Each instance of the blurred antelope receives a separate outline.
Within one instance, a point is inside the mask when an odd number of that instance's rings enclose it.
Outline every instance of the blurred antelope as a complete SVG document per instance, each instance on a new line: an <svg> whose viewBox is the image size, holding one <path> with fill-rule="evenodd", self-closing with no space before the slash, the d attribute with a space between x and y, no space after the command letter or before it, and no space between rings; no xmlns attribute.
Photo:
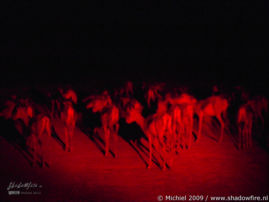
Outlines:
<svg viewBox="0 0 269 202"><path fill-rule="evenodd" d="M102 95L100 96L93 96L91 97L91 101L87 104L86 108L88 109L92 109L93 112L100 112L101 114L101 118L102 126L101 131L100 131L99 127L94 129L95 132L102 132L104 133L105 143L105 156L108 156L110 147L110 139L111 135L117 136L118 135L119 125L119 109L113 104L110 96L107 91L104 91Z"/></svg>
<svg viewBox="0 0 269 202"><path fill-rule="evenodd" d="M72 148L72 140L74 133L76 122L76 113L73 107L72 102L68 101L65 101L64 104L64 109L62 113L61 114L61 118L64 124L65 143L65 150L70 152Z"/></svg>
<svg viewBox="0 0 269 202"><path fill-rule="evenodd" d="M66 100L70 100L75 104L77 104L77 99L78 101L77 96L77 95L73 89L69 89L64 93L62 95Z"/></svg>
<svg viewBox="0 0 269 202"><path fill-rule="evenodd" d="M105 137L105 156L108 156L110 147L110 139L111 135L117 136L118 135L119 125L119 112L118 108L114 105L112 105L103 111L101 117L102 127Z"/></svg>
<svg viewBox="0 0 269 202"><path fill-rule="evenodd" d="M182 114L182 110L181 110L179 105L175 105L170 108L170 112L172 119L172 129L174 145L175 152L179 152L179 150L183 143L183 127Z"/></svg>
<svg viewBox="0 0 269 202"><path fill-rule="evenodd" d="M169 103L173 106L177 106L178 115L177 116L179 122L180 120L181 124L181 135L182 141L181 143L184 149L184 147L190 148L192 141L192 136L193 138L192 132L193 134L193 128L194 108L197 101L194 97L186 93L184 93L179 96L173 97L172 97L168 95L166 98ZM181 113L181 118L179 121L179 109Z"/></svg>
<svg viewBox="0 0 269 202"><path fill-rule="evenodd" d="M212 96L204 100L198 102L196 106L196 112L198 116L199 120L198 133L197 140L199 140L201 136L203 121L204 116L212 117L216 117L219 122L221 126L221 134L219 140L219 142L221 142L223 138L225 124L224 123L224 117L226 117L226 114L228 106L228 100L219 96Z"/></svg>
<svg viewBox="0 0 269 202"><path fill-rule="evenodd" d="M155 114L146 118L145 119L142 115L142 111L143 107L142 106L138 101L134 100L135 101L131 104L127 110L126 118L126 122L129 124L135 122L139 125L144 133L148 139L149 145L149 155L148 168L152 168L152 164L153 146L154 146L157 152L162 156L160 160L162 161L161 165L163 170L165 171L168 158L167 157L167 153L166 148L167 150L167 144L169 141L167 138L171 137L172 133L172 120L171 116L167 113L161 114Z"/></svg>
<svg viewBox="0 0 269 202"><path fill-rule="evenodd" d="M164 84L162 83L157 83L159 84L152 85L148 87L148 88L147 90L145 84L143 87L146 91L145 98L148 106L151 107L151 103L156 101L161 98L161 91L163 90L164 86Z"/></svg>
<svg viewBox="0 0 269 202"><path fill-rule="evenodd" d="M260 120L262 124L263 128L264 127L265 121L265 116L267 115L268 111L268 101L266 97L261 96L257 96L247 102L247 104L251 109L253 113L254 119L256 121Z"/></svg>
<svg viewBox="0 0 269 202"><path fill-rule="evenodd" d="M6 119L12 119L13 114L14 110L15 109L17 104L16 100L16 96L12 96L11 99L9 99L5 101L3 110L0 112L0 116L2 116Z"/></svg>
<svg viewBox="0 0 269 202"><path fill-rule="evenodd" d="M30 130L30 135L27 140L27 144L33 151L33 165L37 164L38 162L38 156L40 156L41 160L41 166L43 166L44 160L44 139L50 138L51 136L51 123L50 119L47 115L41 114L37 114L39 115L34 116L32 120L31 119ZM46 133L48 137L46 138L43 137Z"/></svg>
<svg viewBox="0 0 269 202"><path fill-rule="evenodd" d="M252 147L252 133L253 117L253 113L251 110L251 106L247 104L243 104L239 109L237 117L237 121L238 133L239 137L238 144L239 149L242 149Z"/></svg>
<svg viewBox="0 0 269 202"><path fill-rule="evenodd" d="M33 116L33 109L28 100L26 99L21 99L13 111L12 119L15 121L18 120L22 120L25 126L28 127L29 125L30 120Z"/></svg>

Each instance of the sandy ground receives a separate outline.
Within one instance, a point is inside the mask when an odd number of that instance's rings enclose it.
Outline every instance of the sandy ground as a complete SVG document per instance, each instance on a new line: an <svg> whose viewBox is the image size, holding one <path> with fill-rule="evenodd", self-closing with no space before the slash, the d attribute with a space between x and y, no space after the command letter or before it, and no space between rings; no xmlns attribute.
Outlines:
<svg viewBox="0 0 269 202"><path fill-rule="evenodd" d="M99 142L93 141L78 129L76 129L73 144L73 151L69 153L64 151L62 145L52 137L47 146L46 154L50 160L49 167L32 167L22 151L16 148L14 144L10 144L0 135L0 160L1 164L0 187L0 201L114 201L157 201L157 195L199 195L208 196L235 195L269 195L269 154L255 143L253 148L246 151L239 151L235 146L231 136L226 134L222 143L217 143L213 137L216 137L215 133L205 128L208 134L203 136L199 142L194 142L190 150L183 151L177 156L172 168L166 171L163 171L155 165L151 170L147 169L144 160L147 160L147 156L142 154L142 159L138 154L129 144L120 137L112 143L116 157L105 157L97 145L103 145ZM37 194L12 196L8 195L7 188L10 182L23 183L29 182L36 183L43 187L29 190L41 192ZM56 131L62 139L62 126L60 122L55 121Z"/></svg>

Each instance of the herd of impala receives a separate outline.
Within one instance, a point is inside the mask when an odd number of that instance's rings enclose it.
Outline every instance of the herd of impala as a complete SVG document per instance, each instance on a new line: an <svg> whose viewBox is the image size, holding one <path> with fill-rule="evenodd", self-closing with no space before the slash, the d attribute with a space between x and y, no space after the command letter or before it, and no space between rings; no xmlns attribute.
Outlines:
<svg viewBox="0 0 269 202"><path fill-rule="evenodd" d="M111 136L117 136L120 127L119 120L122 119L128 124L135 123L141 128L148 142L146 149L148 157L148 168L152 167L154 161L164 170L172 166L174 157L183 149L189 149L194 142L198 142L205 131L202 130L205 125L205 119L214 118L220 123L218 142L222 142L224 135L224 129L230 126L229 117L234 117L234 124L237 129L237 143L239 149L246 149L252 147L252 141L253 125L258 124L264 126L266 120L268 104L267 98L263 96L250 96L244 91L239 92L241 98L236 98L233 93L230 95L218 93L217 87L215 85L212 95L204 99L198 99L188 93L182 88L176 88L170 89L163 83L155 83L135 85L128 80L123 87L109 91L105 90L98 94L91 95L82 99L78 99L76 92L71 88L64 90L60 88L54 93L49 92L45 96L47 102L39 103L34 101L29 97L19 97L14 95L6 99L2 106L2 110L0 114L4 119L13 121L18 131L26 137L27 146L32 153L33 159L33 165L39 162L43 163L43 151L46 150L43 137L47 135L46 139L50 139L53 127L53 121L57 120L61 122L63 127L65 151L71 151L72 147L72 140L80 112L76 106L83 103L84 109L100 115L101 127L97 127L93 129L93 135L96 134L103 138L105 150L105 156L108 156L111 149L110 144ZM235 114L228 114L229 107L235 108ZM231 105L236 102L239 103L236 107Z"/></svg>

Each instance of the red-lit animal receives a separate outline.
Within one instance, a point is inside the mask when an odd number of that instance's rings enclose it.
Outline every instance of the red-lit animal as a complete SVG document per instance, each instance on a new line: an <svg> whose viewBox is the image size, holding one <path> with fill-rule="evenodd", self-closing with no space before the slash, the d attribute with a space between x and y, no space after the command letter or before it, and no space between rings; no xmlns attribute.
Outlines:
<svg viewBox="0 0 269 202"><path fill-rule="evenodd" d="M154 102L161 98L161 91L163 90L164 86L164 84L163 83L159 83L154 85L149 86L146 90L145 98L148 106L150 107L152 102ZM145 88L146 88L146 86L142 87Z"/></svg>
<svg viewBox="0 0 269 202"><path fill-rule="evenodd" d="M4 108L3 109L0 113L0 116L2 116L6 119L12 119L13 113L15 109L17 104L16 101L16 97L14 96L12 96L12 98L7 100L4 104Z"/></svg>
<svg viewBox="0 0 269 202"><path fill-rule="evenodd" d="M30 129L30 135L27 139L27 145L32 149L33 155L33 165L38 164L38 157L40 157L41 161L41 166L43 165L44 161L45 146L44 143L47 142L46 140L51 137L51 123L50 119L47 115L41 114L40 114L36 116L31 120ZM47 137L44 136L47 135ZM49 160L48 157L47 160Z"/></svg>
<svg viewBox="0 0 269 202"><path fill-rule="evenodd" d="M100 96L94 96L92 97L90 102L87 104L86 108L89 109L91 108L94 113L98 112L101 113L101 121L102 125L101 130L101 132L99 128L95 128L94 131L96 132L98 131L103 133L104 134L105 142L105 156L108 156L110 147L110 139L111 135L117 136L118 135L119 125L119 110L117 106L112 103L112 100L110 96L107 91L103 91L105 92Z"/></svg>
<svg viewBox="0 0 269 202"><path fill-rule="evenodd" d="M181 143L183 148L190 148L192 141L193 135L194 109L195 105L197 101L194 97L186 93L184 93L179 96L174 97L168 96L166 98L169 103L173 106L177 106L181 112L181 120L180 118L181 124ZM179 114L177 117L179 118Z"/></svg>
<svg viewBox="0 0 269 202"><path fill-rule="evenodd" d="M62 95L63 91L61 88L60 89L59 87L57 91L53 93L48 93L50 94L51 104L51 112L50 116L53 118L59 118L63 109L63 102L64 100Z"/></svg>
<svg viewBox="0 0 269 202"><path fill-rule="evenodd" d="M174 144L173 148L174 148L175 151L173 152L179 152L179 150L183 143L183 132L184 126L182 120L182 110L181 110L179 105L172 105L169 111L171 115L172 121L172 136Z"/></svg>
<svg viewBox="0 0 269 202"><path fill-rule="evenodd" d="M14 110L14 112L12 118L14 121L19 120L23 121L24 125L28 127L29 126L29 122L30 120L33 116L33 110L32 106L28 103L28 101L21 100L19 104L18 104Z"/></svg>
<svg viewBox="0 0 269 202"><path fill-rule="evenodd" d="M103 95L96 95L90 96L87 98L83 100L90 100L86 106L87 109L93 109L91 110L95 113L96 112L100 112L107 106L112 105L112 100L107 91L105 91L101 94Z"/></svg>
<svg viewBox="0 0 269 202"><path fill-rule="evenodd" d="M155 114L152 116L145 118L141 115L143 107L138 101L134 101L129 107L127 110L126 118L126 122L129 124L135 122L139 125L144 133L148 139L149 145L149 157L148 168L151 168L152 164L153 147L153 145L157 152L157 153L161 155L160 161L161 160L162 161L161 166L162 164L162 169L166 170L166 165L168 160L167 153L167 147L169 140L168 138L171 137L172 133L172 120L171 116L167 113L163 114Z"/></svg>
<svg viewBox="0 0 269 202"><path fill-rule="evenodd" d="M181 105L182 113L183 131L183 148L187 148L189 149L192 143L193 135L193 126L194 110L193 105L189 104L183 104Z"/></svg>
<svg viewBox="0 0 269 202"><path fill-rule="evenodd" d="M253 117L253 113L251 110L251 106L247 104L243 104L239 109L237 116L237 121L238 133L239 137L238 144L239 149L242 149L252 147L252 135Z"/></svg>
<svg viewBox="0 0 269 202"><path fill-rule="evenodd" d="M67 102L64 102L64 109L62 113L61 114L61 118L64 124L65 143L65 150L70 151L71 151L72 147L72 139L74 135L74 133L76 122L76 113L73 107L73 106L72 102L68 101L65 101Z"/></svg>
<svg viewBox="0 0 269 202"><path fill-rule="evenodd" d="M247 104L251 109L253 113L253 117L256 122L260 120L262 124L263 128L264 127L265 119L266 114L267 116L268 110L268 101L266 97L261 96L257 96L247 102Z"/></svg>
<svg viewBox="0 0 269 202"><path fill-rule="evenodd" d="M221 132L219 140L220 143L223 139L224 129L225 126L224 121L224 117L226 117L226 114L228 106L228 100L220 96L212 96L204 100L199 101L196 106L196 112L198 116L199 120L198 133L197 140L199 140L201 136L202 127L203 119L205 116L212 117L216 117L219 122L221 126Z"/></svg>
<svg viewBox="0 0 269 202"><path fill-rule="evenodd" d="M104 131L105 143L105 156L108 156L110 148L110 141L111 135L116 136L118 135L119 125L119 112L118 108L114 105L110 105L110 106L103 110L102 113L101 117L102 129L103 133Z"/></svg>
<svg viewBox="0 0 269 202"><path fill-rule="evenodd" d="M128 104L130 104L130 103L132 99L133 98L127 97L120 97L118 98L116 103L119 110L120 116L121 117L123 117L124 119L126 111Z"/></svg>
<svg viewBox="0 0 269 202"><path fill-rule="evenodd" d="M67 99L65 100L70 100L75 104L77 104L77 100L78 100L76 92L72 89L68 89L64 94L63 92L63 98Z"/></svg>

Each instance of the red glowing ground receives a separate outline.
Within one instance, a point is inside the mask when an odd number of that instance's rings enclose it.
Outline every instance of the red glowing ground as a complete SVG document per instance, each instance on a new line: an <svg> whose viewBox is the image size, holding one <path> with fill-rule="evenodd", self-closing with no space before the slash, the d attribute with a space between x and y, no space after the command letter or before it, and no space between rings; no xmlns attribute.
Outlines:
<svg viewBox="0 0 269 202"><path fill-rule="evenodd" d="M60 144L54 138L48 148L52 159L50 167L37 168L32 168L22 153L0 136L0 154L1 174L0 180L1 184L0 201L8 201L14 199L21 201L33 201L41 199L45 201L101 201L105 200L114 201L157 201L157 196L169 194L176 195L181 195L186 194L191 195L200 194L212 196L231 195L261 195L269 193L269 154L256 144L248 151L238 151L234 145L232 137L226 134L222 143L218 143L209 136L217 136L205 127L204 131L208 131L203 136L199 143L194 143L190 150L183 151L178 155L174 164L171 170L163 171L159 169L156 165L150 170L146 169L146 165L136 152L123 139L119 138L117 142L113 144L117 158L110 156L106 158L98 148L95 143L78 129L75 134L73 151L70 153L64 152ZM43 185L42 191L41 195L17 196L8 196L6 189L10 181L23 182L31 182ZM61 123L55 122L57 132L61 132Z"/></svg>

